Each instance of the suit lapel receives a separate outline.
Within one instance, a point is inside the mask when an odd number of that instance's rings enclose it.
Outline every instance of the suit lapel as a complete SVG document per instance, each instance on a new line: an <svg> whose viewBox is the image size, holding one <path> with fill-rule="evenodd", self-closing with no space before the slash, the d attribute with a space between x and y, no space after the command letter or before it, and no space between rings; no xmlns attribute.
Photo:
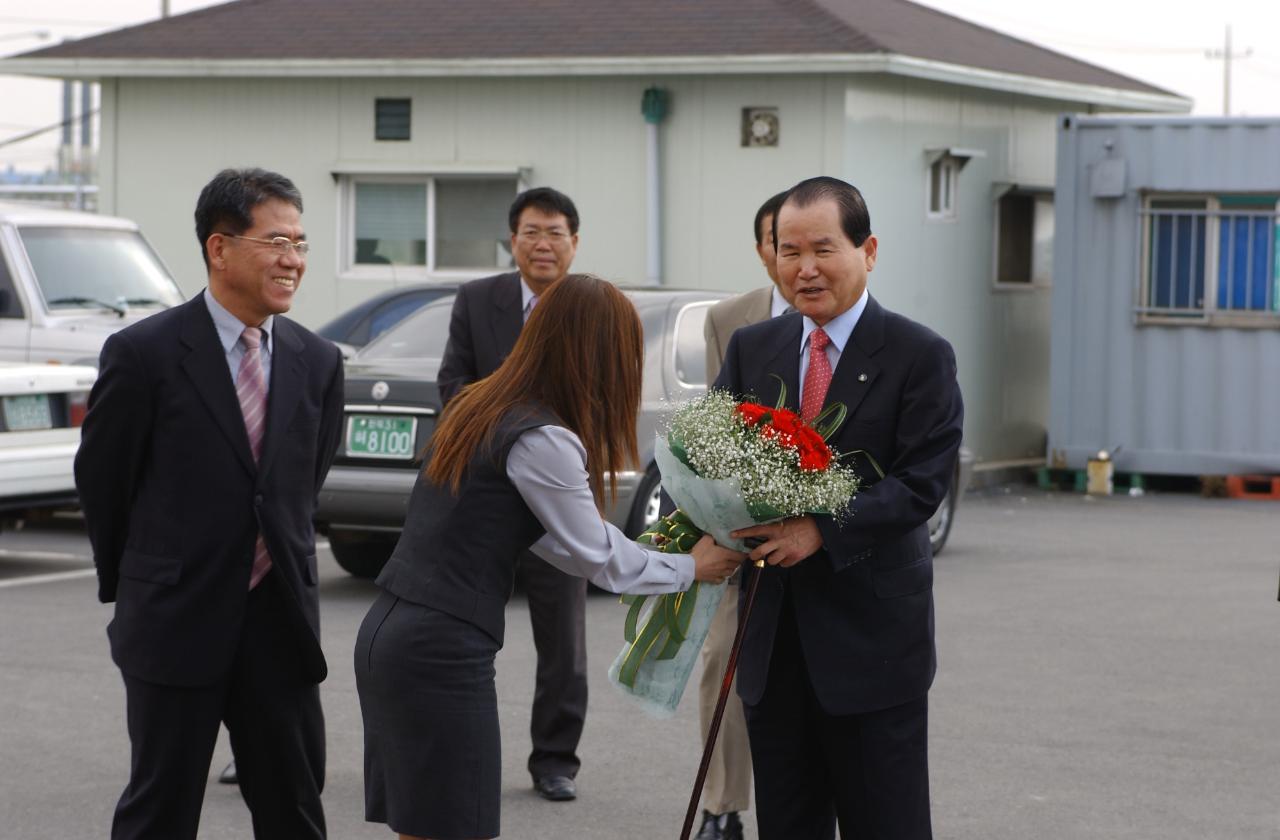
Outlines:
<svg viewBox="0 0 1280 840"><path fill-rule="evenodd" d="M869 298L868 303L840 357L828 393L826 403L842 402L848 410L850 419L854 418L882 371L882 366L873 358L884 345L884 311L873 298ZM832 437L832 443L842 452L861 448L864 442L846 437L849 428L847 424Z"/></svg>
<svg viewBox="0 0 1280 840"><path fill-rule="evenodd" d="M251 474L256 472L240 406L228 366L226 355L201 293L186 304L182 327L181 340L188 350L180 365L191 380L194 388L243 466Z"/></svg>
<svg viewBox="0 0 1280 840"><path fill-rule="evenodd" d="M833 375L825 403L843 402L851 417L855 416L859 406L879 375L881 368L871 357L883 346L884 311L876 301L869 297L867 305L841 355Z"/></svg>
<svg viewBox="0 0 1280 840"><path fill-rule="evenodd" d="M776 405L779 391L778 381L772 377L779 377L785 385L786 397L784 407L798 412L800 399L799 390L799 348L802 332L802 318L798 315L781 316L772 323L778 325L762 343L762 359L764 363L759 369L765 374L755 381L753 396L763 404L770 406Z"/></svg>
<svg viewBox="0 0 1280 840"><path fill-rule="evenodd" d="M268 399L267 420L259 469L260 474L266 474L283 441L285 434L298 405L306 377L308 366L302 353L303 344L293 330L289 322L278 316L274 322L272 369Z"/></svg>
<svg viewBox="0 0 1280 840"><path fill-rule="evenodd" d="M494 286L492 295L493 315L490 322L493 332L494 345L498 351L497 355L500 362L511 352L523 326L523 311L520 279L518 272L505 275Z"/></svg>

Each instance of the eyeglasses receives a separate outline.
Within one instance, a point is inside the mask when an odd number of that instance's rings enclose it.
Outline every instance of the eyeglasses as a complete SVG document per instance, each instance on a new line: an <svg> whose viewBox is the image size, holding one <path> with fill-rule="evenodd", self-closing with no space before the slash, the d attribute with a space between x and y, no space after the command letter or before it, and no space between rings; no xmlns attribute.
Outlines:
<svg viewBox="0 0 1280 840"><path fill-rule="evenodd" d="M246 240L272 246L279 255L288 255L291 250L296 251L299 257L305 259L311 247L307 241L293 241L286 237L279 236L268 239L232 234L222 234L230 238Z"/></svg>
<svg viewBox="0 0 1280 840"><path fill-rule="evenodd" d="M570 235L566 230L559 228L542 229L538 228L524 228L517 233L517 238L527 243L535 243L545 238L553 245L558 245L568 240Z"/></svg>

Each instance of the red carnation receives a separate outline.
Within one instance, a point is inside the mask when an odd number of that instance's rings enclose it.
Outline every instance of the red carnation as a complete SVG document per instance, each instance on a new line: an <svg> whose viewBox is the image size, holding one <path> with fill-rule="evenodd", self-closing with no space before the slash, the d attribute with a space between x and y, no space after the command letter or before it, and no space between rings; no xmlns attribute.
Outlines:
<svg viewBox="0 0 1280 840"><path fill-rule="evenodd" d="M765 406L755 403L744 402L737 405L737 411L741 415L748 426L754 426L773 411Z"/></svg>
<svg viewBox="0 0 1280 840"><path fill-rule="evenodd" d="M830 450L819 437L817 445L807 440L802 443L799 448L800 457L799 461L800 469L808 471L818 471L825 470L831 462L832 458Z"/></svg>

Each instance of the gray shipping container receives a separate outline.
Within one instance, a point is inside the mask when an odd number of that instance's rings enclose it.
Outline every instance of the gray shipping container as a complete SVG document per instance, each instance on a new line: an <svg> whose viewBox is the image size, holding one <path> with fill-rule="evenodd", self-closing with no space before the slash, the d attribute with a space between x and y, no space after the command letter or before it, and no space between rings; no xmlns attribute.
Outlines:
<svg viewBox="0 0 1280 840"><path fill-rule="evenodd" d="M1280 119L1063 115L1058 128L1050 377L1049 465L1079 468L1098 450L1122 447L1115 461L1117 470L1156 474L1209 475L1280 472L1280 233L1276 224L1280 199Z"/></svg>

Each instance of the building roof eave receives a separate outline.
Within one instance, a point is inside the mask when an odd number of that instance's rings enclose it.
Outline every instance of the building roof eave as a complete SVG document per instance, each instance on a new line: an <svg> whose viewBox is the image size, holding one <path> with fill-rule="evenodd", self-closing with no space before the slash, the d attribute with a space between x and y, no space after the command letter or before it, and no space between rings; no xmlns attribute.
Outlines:
<svg viewBox="0 0 1280 840"><path fill-rule="evenodd" d="M1128 111L1180 113L1189 112L1193 102L1185 97L1077 83L984 69L889 53L801 54L651 57L647 56L438 59L411 58L359 59L278 59L18 58L0 59L0 73L55 78L100 80L110 78L223 78L422 77L627 76L883 73Z"/></svg>

